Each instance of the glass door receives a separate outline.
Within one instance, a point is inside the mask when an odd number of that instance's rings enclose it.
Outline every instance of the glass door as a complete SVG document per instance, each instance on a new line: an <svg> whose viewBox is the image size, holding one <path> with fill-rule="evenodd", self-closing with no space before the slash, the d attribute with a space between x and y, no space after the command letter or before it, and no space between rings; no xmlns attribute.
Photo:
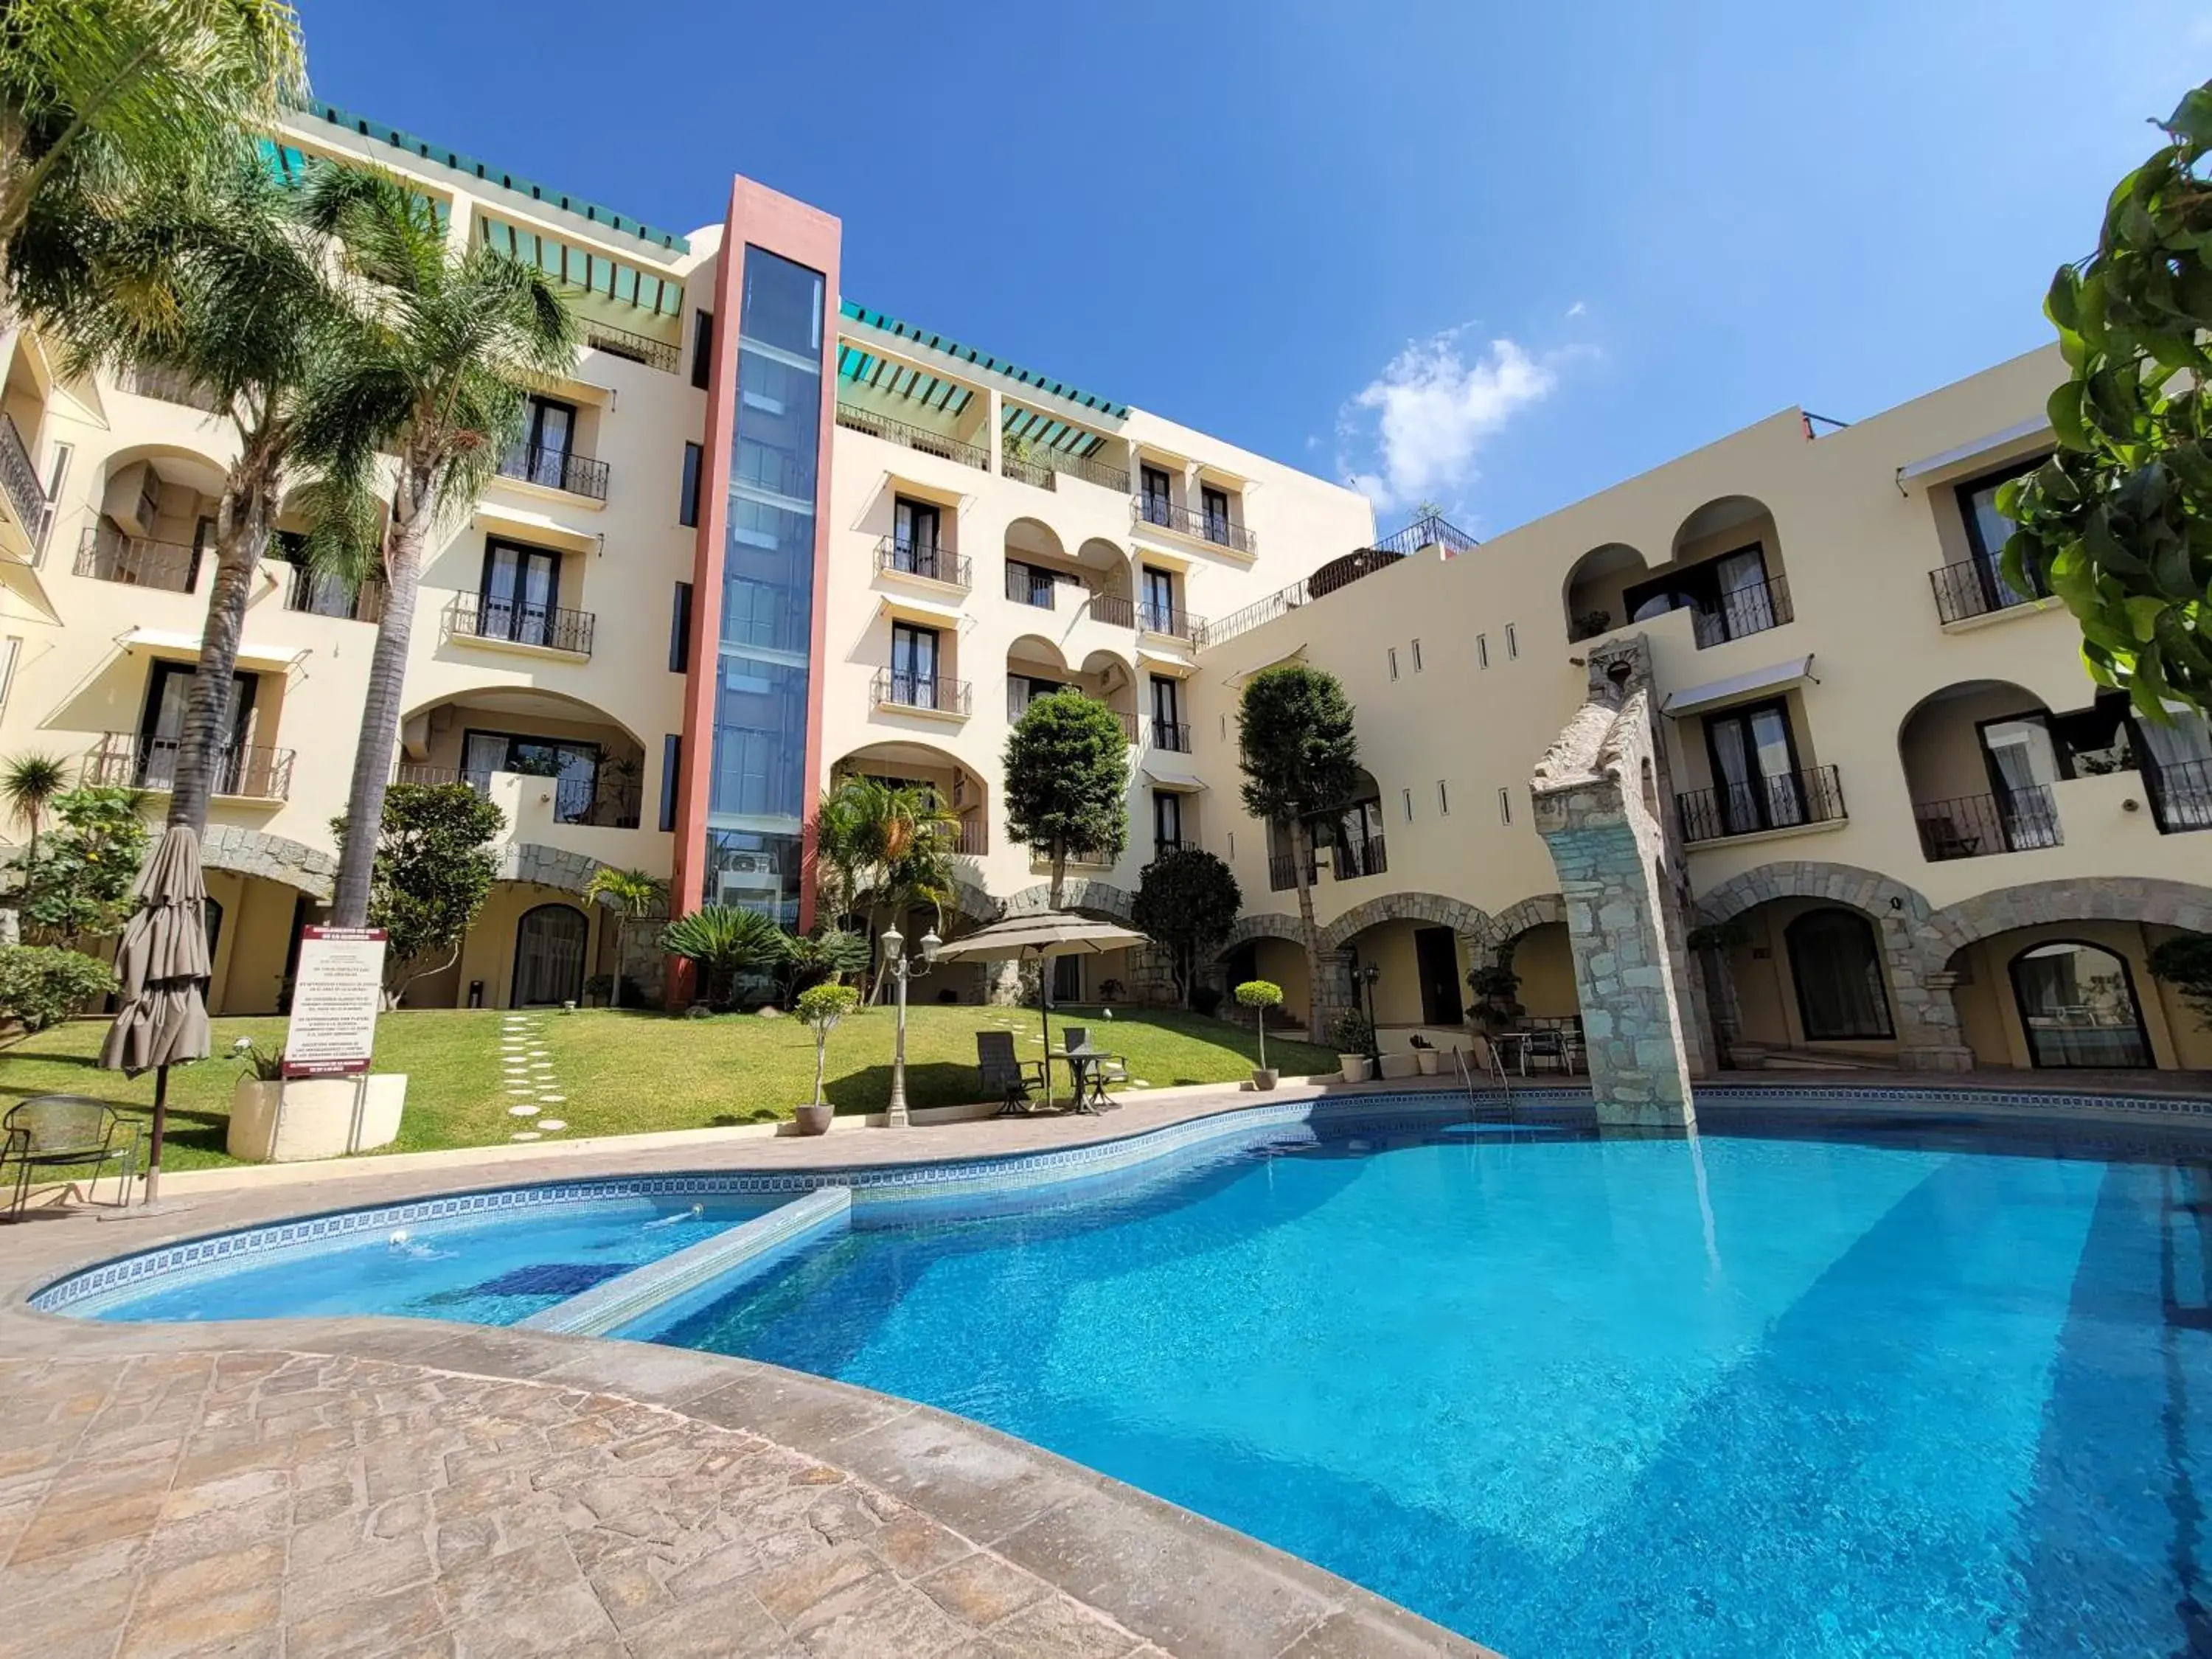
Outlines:
<svg viewBox="0 0 2212 1659"><path fill-rule="evenodd" d="M560 555L553 552L495 541L488 544L479 616L479 635L536 645L555 645Z"/></svg>
<svg viewBox="0 0 2212 1659"><path fill-rule="evenodd" d="M2035 592L2021 592L2005 580L2001 570L2002 548L2016 526L1996 509L1995 497L2000 487L2023 471L2016 467L2001 474L1960 486L1959 499L1982 598L1990 611L2030 603L2040 594Z"/></svg>
<svg viewBox="0 0 2212 1659"><path fill-rule="evenodd" d="M2058 845L2060 837L2051 788L2060 775L2057 754L2045 718L2037 714L1985 722L1979 728L1985 764L2009 851Z"/></svg>
<svg viewBox="0 0 2212 1659"><path fill-rule="evenodd" d="M1180 682L1171 677L1155 675L1151 678L1153 726L1152 741L1155 747L1180 751L1188 748L1180 719Z"/></svg>
<svg viewBox="0 0 2212 1659"><path fill-rule="evenodd" d="M1717 603L1722 638L1731 640L1775 627L1775 612L1761 550L1757 545L1725 555L1712 562L1717 590Z"/></svg>
<svg viewBox="0 0 2212 1659"><path fill-rule="evenodd" d="M550 488L566 489L568 462L572 451L576 412L572 405L549 399L532 398L527 453L528 476L531 481Z"/></svg>
<svg viewBox="0 0 2212 1659"><path fill-rule="evenodd" d="M938 631L902 623L894 624L892 641L892 702L908 706L933 709L938 708Z"/></svg>
<svg viewBox="0 0 2212 1659"><path fill-rule="evenodd" d="M173 788L185 716L197 671L193 665L157 660L152 667L131 781L133 787L158 789ZM230 738L224 751L210 757L212 793L234 793L238 787L240 757L251 726L258 678L245 672L234 672Z"/></svg>
<svg viewBox="0 0 2212 1659"><path fill-rule="evenodd" d="M2142 770L2145 773L2161 829L2166 833L2212 829L2212 732L2203 717L2181 705L2166 705L2170 722L2162 726L2144 719L2132 719L2143 755Z"/></svg>
<svg viewBox="0 0 2212 1659"><path fill-rule="evenodd" d="M1715 794L1724 833L1734 835L1803 823L1807 816L1785 703L1777 701L1708 716L1705 724Z"/></svg>
<svg viewBox="0 0 2212 1659"><path fill-rule="evenodd" d="M893 555L894 568L935 580L939 576L938 556L940 515L936 505L900 498L896 501Z"/></svg>
<svg viewBox="0 0 2212 1659"><path fill-rule="evenodd" d="M1225 491L1204 486L1202 492L1206 538L1218 544L1226 544L1229 538L1229 501Z"/></svg>
<svg viewBox="0 0 2212 1659"><path fill-rule="evenodd" d="M1142 466L1140 470L1140 484L1145 520L1150 523L1164 526L1170 522L1170 480L1166 471L1151 466Z"/></svg>
<svg viewBox="0 0 2212 1659"><path fill-rule="evenodd" d="M1154 790L1153 794L1155 828L1155 856L1178 850L1182 845L1182 797L1179 793L1165 790Z"/></svg>
<svg viewBox="0 0 2212 1659"><path fill-rule="evenodd" d="M1153 632L1173 633L1176 628L1176 608L1172 573L1146 566L1142 571L1144 611L1143 625Z"/></svg>

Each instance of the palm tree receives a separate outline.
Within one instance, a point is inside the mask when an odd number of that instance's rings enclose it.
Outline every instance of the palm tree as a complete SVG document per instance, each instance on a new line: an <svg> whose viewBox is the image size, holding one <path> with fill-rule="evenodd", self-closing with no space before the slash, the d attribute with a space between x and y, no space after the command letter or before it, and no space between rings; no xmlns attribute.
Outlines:
<svg viewBox="0 0 2212 1659"><path fill-rule="evenodd" d="M40 211L64 201L138 197L148 185L228 153L250 155L256 135L305 97L304 52L296 16L286 0L9 0L0 10L0 244L11 244Z"/></svg>
<svg viewBox="0 0 2212 1659"><path fill-rule="evenodd" d="M957 823L933 787L893 785L864 776L844 777L824 796L817 812L816 835L817 864L828 863L837 884L841 914L850 918L866 907L866 935L872 942L881 935L881 921L927 903L940 910L953 888L950 848ZM871 988L870 1001L877 1000L883 981L879 974Z"/></svg>
<svg viewBox="0 0 2212 1659"><path fill-rule="evenodd" d="M708 906L672 921L664 930L660 940L666 952L692 963L700 969L701 1000L720 1010L735 1005L737 978L742 974L764 972L781 965L788 952L790 938L770 917L756 911L721 906Z"/></svg>
<svg viewBox="0 0 2212 1659"><path fill-rule="evenodd" d="M279 185L256 157L197 175L180 173L125 213L50 213L40 222L52 240L16 268L16 289L31 313L67 343L73 368L149 364L179 371L230 421L240 441L215 516L215 562L200 654L180 734L167 822L204 830L216 768L231 744L235 665L254 578L267 551L288 477L315 459L301 452L307 392L338 342L342 301L328 275L320 241L302 219L296 192ZM313 481L300 493L314 521L309 556L345 562L339 549L376 533L368 502Z"/></svg>
<svg viewBox="0 0 2212 1659"><path fill-rule="evenodd" d="M669 890L667 883L641 870L625 870L602 865L592 872L582 894L586 900L607 903L617 911L617 959L611 985L610 1006L619 1007L626 934L630 922L665 910Z"/></svg>
<svg viewBox="0 0 2212 1659"><path fill-rule="evenodd" d="M310 446L332 456L333 491L364 505L376 488L380 448L398 458L391 529L382 550L386 592L369 673L348 805L348 825L331 906L337 926L361 926L367 911L374 833L392 763L420 578L430 532L447 515L467 508L522 428L528 381L573 368L578 331L563 298L547 275L480 244L455 252L430 203L383 172L331 167L309 180L305 209L310 223L339 238L346 271L362 286L362 306L344 350L333 356L311 398ZM360 505L344 517L359 523L368 514Z"/></svg>
<svg viewBox="0 0 2212 1659"><path fill-rule="evenodd" d="M4 799L15 820L26 825L28 834L26 868L36 865L39 837L46 809L69 787L68 763L57 757L28 753L11 759L0 772L0 799Z"/></svg>

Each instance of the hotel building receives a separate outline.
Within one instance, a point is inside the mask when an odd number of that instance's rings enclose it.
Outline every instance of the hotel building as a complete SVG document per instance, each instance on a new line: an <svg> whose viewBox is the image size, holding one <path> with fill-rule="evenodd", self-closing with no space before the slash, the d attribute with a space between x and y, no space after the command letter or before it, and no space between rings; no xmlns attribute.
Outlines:
<svg viewBox="0 0 2212 1659"><path fill-rule="evenodd" d="M1119 915L1158 847L1201 845L1236 870L1246 911L1213 974L1277 979L1298 1008L1309 995L1286 844L1238 805L1235 702L1256 668L1299 659L1340 675L1357 705L1365 787L1333 820L1313 871L1329 1008L1370 999L1391 1043L1464 1027L1471 969L1510 965L1528 1025L1589 1055L1632 1102L1715 1065L2212 1066L2212 1037L2145 961L2160 938L2212 923L2212 749L2202 721L2142 722L2087 680L2063 609L2004 582L1992 489L2051 447L2040 410L2062 365L2039 351L1840 429L1793 410L1480 545L1435 520L1383 538L1358 494L842 297L837 220L739 178L719 225L681 236L321 105L285 129L274 163L383 166L441 204L453 239L505 247L569 285L586 339L573 371L534 397L526 437L428 562L409 674L399 776L474 783L507 813L501 882L455 967L410 991L419 1006L559 1002L615 968L617 929L580 893L601 864L666 876L679 908L719 901L811 921L805 820L831 780L850 772L933 784L958 818L957 927L1043 902L1044 866L1005 836L999 763L1010 724L1033 696L1073 684L1115 710L1131 745L1130 850L1071 879L1073 904ZM104 781L162 789L205 614L204 556L232 437L181 389L146 374L73 380L34 333L0 343L0 755L64 754ZM288 542L264 564L245 629L239 714L204 847L218 917L213 1006L243 1014L280 1006L296 930L325 901L380 592L342 593L291 561ZM1060 967L1063 998L1158 989L1146 953ZM971 1000L989 988L964 969L938 988ZM628 971L659 976L642 939Z"/></svg>

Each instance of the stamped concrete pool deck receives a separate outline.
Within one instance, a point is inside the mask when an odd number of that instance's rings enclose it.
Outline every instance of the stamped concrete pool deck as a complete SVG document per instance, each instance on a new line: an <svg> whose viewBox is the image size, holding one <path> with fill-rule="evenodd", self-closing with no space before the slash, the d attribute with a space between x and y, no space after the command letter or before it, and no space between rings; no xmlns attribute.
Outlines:
<svg viewBox="0 0 2212 1659"><path fill-rule="evenodd" d="M744 1360L647 1345L383 1317L161 1325L82 1321L32 1310L27 1296L65 1273L125 1252L306 1212L464 1188L652 1170L874 1164L1030 1152L1134 1133L1256 1102L1252 1093L1218 1089L1144 1097L1109 1115L945 1123L890 1133L544 1148L489 1161L370 1158L302 1170L212 1172L174 1184L161 1212L109 1220L95 1210L47 1211L0 1231L0 1654L137 1659L194 1655L338 1656L708 1655L1231 1659L1480 1655L1486 1651L1314 1566L972 1421L855 1388ZM1817 1087L1913 1084L1920 1079L1824 1073L1801 1081ZM2018 1090L2013 1076L1940 1082Z"/></svg>

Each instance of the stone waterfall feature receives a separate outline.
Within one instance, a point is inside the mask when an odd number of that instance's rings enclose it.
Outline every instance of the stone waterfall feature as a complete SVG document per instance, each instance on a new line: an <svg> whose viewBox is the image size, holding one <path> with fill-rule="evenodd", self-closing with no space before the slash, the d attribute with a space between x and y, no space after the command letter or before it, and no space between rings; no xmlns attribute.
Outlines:
<svg viewBox="0 0 2212 1659"><path fill-rule="evenodd" d="M1704 1070L1701 1040L1683 940L1680 860L1661 812L1666 796L1663 754L1657 744L1648 645L1636 637L1592 650L1588 698L1539 762L1531 778L1534 822L1553 859L1566 914L1596 1112L1601 1125L1680 1128L1695 1124L1691 1076Z"/></svg>

